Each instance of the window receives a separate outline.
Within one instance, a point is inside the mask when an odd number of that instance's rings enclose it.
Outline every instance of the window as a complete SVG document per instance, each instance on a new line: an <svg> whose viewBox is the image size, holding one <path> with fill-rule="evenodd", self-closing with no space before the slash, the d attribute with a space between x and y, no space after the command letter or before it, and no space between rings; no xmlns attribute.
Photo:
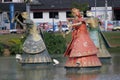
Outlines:
<svg viewBox="0 0 120 80"><path fill-rule="evenodd" d="M49 18L58 18L58 12L49 12Z"/></svg>
<svg viewBox="0 0 120 80"><path fill-rule="evenodd" d="M43 13L41 12L34 12L33 14L33 18L43 18Z"/></svg>
<svg viewBox="0 0 120 80"><path fill-rule="evenodd" d="M66 18L71 18L72 16L71 11L67 11L66 14Z"/></svg>

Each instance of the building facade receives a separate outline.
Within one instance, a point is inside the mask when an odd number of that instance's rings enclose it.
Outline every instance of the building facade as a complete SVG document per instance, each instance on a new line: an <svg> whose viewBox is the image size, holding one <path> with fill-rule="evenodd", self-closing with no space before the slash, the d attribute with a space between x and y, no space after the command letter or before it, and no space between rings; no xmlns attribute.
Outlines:
<svg viewBox="0 0 120 80"><path fill-rule="evenodd" d="M120 9L120 0L34 0L30 2L32 3L24 3L23 4L24 0L1 0L3 3L0 4L0 10L1 12L0 16L2 17L3 13L2 15L3 12L7 12L9 15L9 3L11 3L11 2L15 4L15 12L18 11L22 12L25 11L29 11L30 17L36 24L40 24L45 23L52 25L54 24L55 25L60 21L64 22L65 23L68 17L69 19L71 16L70 17L71 12L70 11L72 7L73 3L83 4L86 3L89 5L87 6L92 8L91 9L93 12L94 16L99 18L99 19L103 20L103 21L107 19L108 20L110 21L115 20L120 20L120 13L119 15ZM4 8L4 5L8 5L7 7L5 6Z"/></svg>

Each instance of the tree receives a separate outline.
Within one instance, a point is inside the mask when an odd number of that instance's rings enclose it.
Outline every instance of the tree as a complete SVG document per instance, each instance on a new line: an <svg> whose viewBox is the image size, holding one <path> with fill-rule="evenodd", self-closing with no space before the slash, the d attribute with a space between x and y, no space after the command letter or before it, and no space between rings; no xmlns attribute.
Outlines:
<svg viewBox="0 0 120 80"><path fill-rule="evenodd" d="M82 13L83 11L83 15L86 16L86 12L89 8L89 4L87 3L80 4L80 3L75 2L72 4L72 8L78 8Z"/></svg>
<svg viewBox="0 0 120 80"><path fill-rule="evenodd" d="M80 4L80 3L75 2L72 4L72 8L73 7L80 9L80 11L84 11L83 12L89 9L89 4L87 3Z"/></svg>

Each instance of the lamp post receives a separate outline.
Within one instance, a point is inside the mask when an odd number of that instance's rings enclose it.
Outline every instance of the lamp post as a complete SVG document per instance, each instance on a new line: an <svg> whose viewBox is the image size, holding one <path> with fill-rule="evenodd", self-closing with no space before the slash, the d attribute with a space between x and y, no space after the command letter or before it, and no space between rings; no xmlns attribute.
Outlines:
<svg viewBox="0 0 120 80"><path fill-rule="evenodd" d="M12 21L14 17L14 3L10 3L9 5L10 13L10 29L14 29L14 22Z"/></svg>
<svg viewBox="0 0 120 80"><path fill-rule="evenodd" d="M2 0L2 4L4 1L5 0Z"/></svg>
<svg viewBox="0 0 120 80"><path fill-rule="evenodd" d="M55 31L54 20L54 12L52 13L53 19L52 18L53 21L53 33Z"/></svg>
<svg viewBox="0 0 120 80"><path fill-rule="evenodd" d="M108 16L107 13L107 7L108 5L107 0L105 0L105 31L107 31L108 22L107 17Z"/></svg>
<svg viewBox="0 0 120 80"><path fill-rule="evenodd" d="M29 19L30 17L30 2L33 0L27 0L25 1L26 5L26 12L28 13Z"/></svg>
<svg viewBox="0 0 120 80"><path fill-rule="evenodd" d="M53 10L52 15L52 19L53 29L53 33L55 31L54 20L54 15L55 17L54 12ZM54 8L56 6L52 5L51 4L51 8Z"/></svg>
<svg viewBox="0 0 120 80"><path fill-rule="evenodd" d="M96 0L95 1L95 18L96 16Z"/></svg>

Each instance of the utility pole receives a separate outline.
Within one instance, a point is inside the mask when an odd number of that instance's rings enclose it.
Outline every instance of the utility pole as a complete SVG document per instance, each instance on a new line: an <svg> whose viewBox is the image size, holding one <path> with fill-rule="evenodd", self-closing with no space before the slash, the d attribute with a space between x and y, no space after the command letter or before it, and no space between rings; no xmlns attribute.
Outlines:
<svg viewBox="0 0 120 80"><path fill-rule="evenodd" d="M14 10L15 6L14 8L14 3L10 3L9 5L10 15L10 29L14 29L15 25L13 21L12 21L14 17Z"/></svg>
<svg viewBox="0 0 120 80"><path fill-rule="evenodd" d="M105 31L107 31L108 21L108 17L107 10L108 4L107 0L105 0Z"/></svg>
<svg viewBox="0 0 120 80"><path fill-rule="evenodd" d="M53 33L55 31L54 20L54 12L52 13L53 19Z"/></svg>
<svg viewBox="0 0 120 80"><path fill-rule="evenodd" d="M2 0L2 4L4 1L5 0Z"/></svg>
<svg viewBox="0 0 120 80"><path fill-rule="evenodd" d="M53 33L55 31L54 20L55 17L53 16L55 16L54 11L54 9L52 13L52 17L53 27ZM51 8L54 8L56 6L52 5L51 4Z"/></svg>
<svg viewBox="0 0 120 80"><path fill-rule="evenodd" d="M29 19L30 17L30 4L31 0L25 0L26 6L26 12L28 13Z"/></svg>
<svg viewBox="0 0 120 80"><path fill-rule="evenodd" d="M96 8L96 0L95 1L95 18L96 16L96 11L97 13Z"/></svg>

